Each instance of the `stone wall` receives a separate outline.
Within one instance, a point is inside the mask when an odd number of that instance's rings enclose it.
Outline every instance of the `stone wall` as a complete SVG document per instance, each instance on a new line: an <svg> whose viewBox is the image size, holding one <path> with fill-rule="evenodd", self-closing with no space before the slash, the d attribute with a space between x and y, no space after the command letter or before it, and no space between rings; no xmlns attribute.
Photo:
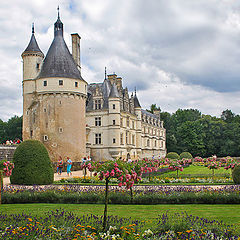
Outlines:
<svg viewBox="0 0 240 240"><path fill-rule="evenodd" d="M11 145L7 146L9 145L0 145L0 160L6 159L7 160L12 160L15 149L16 151L16 146Z"/></svg>

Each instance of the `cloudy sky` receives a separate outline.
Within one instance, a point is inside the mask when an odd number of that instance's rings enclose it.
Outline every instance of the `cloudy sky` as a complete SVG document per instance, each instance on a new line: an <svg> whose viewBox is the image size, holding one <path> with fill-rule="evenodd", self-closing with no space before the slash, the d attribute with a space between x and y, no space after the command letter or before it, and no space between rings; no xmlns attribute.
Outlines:
<svg viewBox="0 0 240 240"><path fill-rule="evenodd" d="M15 115L22 116L22 63L21 54L28 45L31 35L31 24L35 22L35 35L41 49L45 55L53 39L53 25L57 17L57 6L60 5L60 16L64 26L64 39L71 50L71 33L78 33L81 37L81 54L82 76L88 83L101 82L104 78L104 69L106 65L108 74L115 72L119 76L123 77L123 85L128 87L130 93L136 86L140 102L143 108L148 108L152 103L156 103L163 111L174 112L179 108L192 108L200 110L204 114L219 116L224 109L231 109L235 114L240 114L240 1L232 0L116 0L20 0L12 0L10 1L1 1L0 17L0 119L5 121Z"/></svg>

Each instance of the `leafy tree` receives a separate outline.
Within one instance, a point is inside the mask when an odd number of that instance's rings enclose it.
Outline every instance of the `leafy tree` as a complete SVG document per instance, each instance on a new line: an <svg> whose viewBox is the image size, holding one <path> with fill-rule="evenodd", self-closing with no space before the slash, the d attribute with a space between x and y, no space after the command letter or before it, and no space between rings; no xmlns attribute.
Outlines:
<svg viewBox="0 0 240 240"><path fill-rule="evenodd" d="M234 120L235 116L234 112L233 114L231 110L227 109L228 110L224 110L221 115L221 119L227 122L228 123L232 122Z"/></svg>

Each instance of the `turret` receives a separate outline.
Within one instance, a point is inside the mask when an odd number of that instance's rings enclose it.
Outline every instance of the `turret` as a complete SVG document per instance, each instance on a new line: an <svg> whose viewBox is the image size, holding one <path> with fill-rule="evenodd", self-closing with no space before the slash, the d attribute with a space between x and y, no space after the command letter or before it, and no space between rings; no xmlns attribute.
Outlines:
<svg viewBox="0 0 240 240"><path fill-rule="evenodd" d="M26 80L31 80L36 78L39 73L42 63L44 56L37 43L34 33L34 24L32 27L32 35L29 43L27 47L23 53L22 52L23 66L23 81Z"/></svg>

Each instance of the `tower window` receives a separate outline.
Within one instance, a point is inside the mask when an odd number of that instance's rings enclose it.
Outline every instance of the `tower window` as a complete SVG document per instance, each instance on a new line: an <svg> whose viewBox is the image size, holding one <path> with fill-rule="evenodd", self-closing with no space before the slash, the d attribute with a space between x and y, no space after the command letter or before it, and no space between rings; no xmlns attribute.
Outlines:
<svg viewBox="0 0 240 240"><path fill-rule="evenodd" d="M75 82L75 87L78 87L78 82Z"/></svg>
<svg viewBox="0 0 240 240"><path fill-rule="evenodd" d="M113 119L113 125L117 124L116 123L115 119L114 121Z"/></svg>
<svg viewBox="0 0 240 240"><path fill-rule="evenodd" d="M40 68L40 64L38 62L36 65L36 69L39 70Z"/></svg>
<svg viewBox="0 0 240 240"><path fill-rule="evenodd" d="M44 110L45 114L47 111L45 107Z"/></svg>
<svg viewBox="0 0 240 240"><path fill-rule="evenodd" d="M61 127L59 127L59 133L63 133L63 128Z"/></svg>
<svg viewBox="0 0 240 240"><path fill-rule="evenodd" d="M63 86L63 80L59 80L59 86Z"/></svg>
<svg viewBox="0 0 240 240"><path fill-rule="evenodd" d="M31 130L30 132L30 136L32 139L33 135L33 130Z"/></svg>
<svg viewBox="0 0 240 240"><path fill-rule="evenodd" d="M47 81L45 79L43 82L43 86L47 86Z"/></svg>
<svg viewBox="0 0 240 240"><path fill-rule="evenodd" d="M117 108L116 107L114 103L113 105L113 109Z"/></svg>
<svg viewBox="0 0 240 240"><path fill-rule="evenodd" d="M101 144L101 135L102 134L99 133L95 134L95 144Z"/></svg>
<svg viewBox="0 0 240 240"><path fill-rule="evenodd" d="M48 141L48 136L46 135L44 135L43 138L44 141Z"/></svg>
<svg viewBox="0 0 240 240"><path fill-rule="evenodd" d="M114 137L113 139L113 144L117 143L116 142L116 139Z"/></svg>
<svg viewBox="0 0 240 240"><path fill-rule="evenodd" d="M101 126L101 117L95 117L95 126Z"/></svg>

